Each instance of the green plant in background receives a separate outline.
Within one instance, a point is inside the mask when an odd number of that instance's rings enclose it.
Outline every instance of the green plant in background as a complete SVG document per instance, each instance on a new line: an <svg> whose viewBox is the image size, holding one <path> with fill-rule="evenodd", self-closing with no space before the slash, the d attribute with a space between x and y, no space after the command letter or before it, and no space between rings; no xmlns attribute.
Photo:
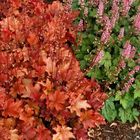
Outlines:
<svg viewBox="0 0 140 140"><path fill-rule="evenodd" d="M73 0L72 7L80 10L80 14L77 20L79 23L79 38L81 38L78 49L75 52L76 56L80 62L81 68L85 73L87 77L95 79L100 83L103 89L108 95L109 97L102 109L102 113L106 119L110 122L116 119L121 120L124 124L127 120L131 122L134 120L138 121L138 117L140 114L140 58L140 0L135 0L132 4L132 1L128 1L122 0L123 1L116 0L112 0L108 2L104 0L99 0L95 1L91 0Z"/></svg>

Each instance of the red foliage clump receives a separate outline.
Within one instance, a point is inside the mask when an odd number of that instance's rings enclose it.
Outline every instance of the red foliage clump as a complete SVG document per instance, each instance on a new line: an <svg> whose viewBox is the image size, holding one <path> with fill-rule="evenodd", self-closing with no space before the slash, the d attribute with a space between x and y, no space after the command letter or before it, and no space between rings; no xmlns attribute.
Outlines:
<svg viewBox="0 0 140 140"><path fill-rule="evenodd" d="M68 140L69 138L81 140L86 140L87 138L86 133L88 128L104 123L104 119L98 112L101 107L106 96L101 90L99 85L94 81L89 80L84 77L84 75L80 69L79 64L74 55L68 43L69 42L76 45L76 26L73 22L78 15L78 11L72 11L65 6L64 6L59 2L54 2L51 4L46 4L39 0L7 0L4 2L0 3L0 12L2 16L0 18L0 138L4 140L51 140Z"/></svg>

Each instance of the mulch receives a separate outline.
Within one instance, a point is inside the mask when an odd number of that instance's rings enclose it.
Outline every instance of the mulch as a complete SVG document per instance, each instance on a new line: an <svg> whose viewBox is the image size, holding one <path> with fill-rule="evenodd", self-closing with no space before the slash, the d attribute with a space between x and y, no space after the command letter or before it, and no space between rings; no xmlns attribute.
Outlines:
<svg viewBox="0 0 140 140"><path fill-rule="evenodd" d="M90 138L90 140L140 140L140 124L134 123L127 123L123 124L120 122L116 122L112 123L108 123L105 125L103 125L95 129L93 129L89 130L88 134Z"/></svg>

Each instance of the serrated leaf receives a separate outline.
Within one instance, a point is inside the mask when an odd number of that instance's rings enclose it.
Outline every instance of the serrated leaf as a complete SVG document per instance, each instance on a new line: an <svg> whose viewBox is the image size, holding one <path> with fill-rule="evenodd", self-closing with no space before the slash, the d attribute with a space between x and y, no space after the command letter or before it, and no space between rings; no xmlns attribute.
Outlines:
<svg viewBox="0 0 140 140"><path fill-rule="evenodd" d="M85 69L86 67L86 61L82 60L81 62L80 60L80 67L81 69Z"/></svg>
<svg viewBox="0 0 140 140"><path fill-rule="evenodd" d="M140 115L140 111L139 111L135 108L133 108L132 112L133 110L133 116L136 121L138 121L138 116Z"/></svg>
<svg viewBox="0 0 140 140"><path fill-rule="evenodd" d="M140 81L138 79L137 81L136 79L135 84L133 84L133 88L135 89L134 92L134 99L138 98L139 96L140 98Z"/></svg>
<svg viewBox="0 0 140 140"><path fill-rule="evenodd" d="M128 63L129 68L130 67L134 67L136 64L134 60L129 60Z"/></svg>
<svg viewBox="0 0 140 140"><path fill-rule="evenodd" d="M105 103L104 108L103 106L102 112L103 116L110 122L114 120L116 118L117 114L117 113L113 100L114 102L114 98L112 98L108 99Z"/></svg>
<svg viewBox="0 0 140 140"><path fill-rule="evenodd" d="M134 119L133 115L131 114L133 114L131 108L126 109L120 108L119 109L119 116L122 122L125 123L128 121L132 122Z"/></svg>
<svg viewBox="0 0 140 140"><path fill-rule="evenodd" d="M132 96L128 93L126 93L123 98L120 99L120 104L124 107L122 108L127 109L128 107L132 107L134 104L134 100Z"/></svg>
<svg viewBox="0 0 140 140"><path fill-rule="evenodd" d="M92 17L96 17L97 15L97 10L95 9L89 11L89 16Z"/></svg>
<svg viewBox="0 0 140 140"><path fill-rule="evenodd" d="M84 55L81 53L77 54L76 53L76 57L79 59L83 59Z"/></svg>
<svg viewBox="0 0 140 140"><path fill-rule="evenodd" d="M122 98L121 91L117 91L115 95L115 101L118 101Z"/></svg>
<svg viewBox="0 0 140 140"><path fill-rule="evenodd" d="M140 98L140 90L135 90L134 93L134 99L138 98L139 96Z"/></svg>
<svg viewBox="0 0 140 140"><path fill-rule="evenodd" d="M109 69L109 68L111 65L111 56L109 52L105 52L104 56L100 64L105 65L103 66L107 69Z"/></svg>

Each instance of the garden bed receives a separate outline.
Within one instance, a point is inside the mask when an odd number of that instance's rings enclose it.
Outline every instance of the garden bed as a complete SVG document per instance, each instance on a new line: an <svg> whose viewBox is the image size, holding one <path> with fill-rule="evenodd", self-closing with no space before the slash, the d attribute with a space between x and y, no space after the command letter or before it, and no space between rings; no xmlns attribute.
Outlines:
<svg viewBox="0 0 140 140"><path fill-rule="evenodd" d="M132 123L128 123L122 124L122 123L118 121L113 123L108 123L105 125L103 125L95 129L91 129L93 130L89 131L89 135L91 139L89 140L140 140L140 126L138 124Z"/></svg>

